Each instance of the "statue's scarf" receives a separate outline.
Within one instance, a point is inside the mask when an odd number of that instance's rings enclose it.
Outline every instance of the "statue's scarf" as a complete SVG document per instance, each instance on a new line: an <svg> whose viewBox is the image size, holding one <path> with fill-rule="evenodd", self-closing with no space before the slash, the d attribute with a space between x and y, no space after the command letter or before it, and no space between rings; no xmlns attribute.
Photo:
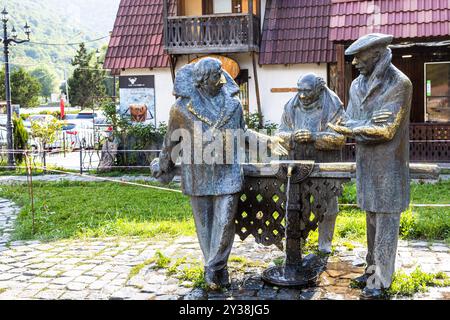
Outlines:
<svg viewBox="0 0 450 320"><path fill-rule="evenodd" d="M342 110L342 103L338 96L331 90L326 86L322 91L318 100L311 105L305 108L297 94L288 102L290 115L291 124L288 125L294 130L299 128L295 128L295 108L302 108L306 110L310 110L319 108L323 108L321 119L321 130L325 131L329 122L334 123L337 119Z"/></svg>
<svg viewBox="0 0 450 320"><path fill-rule="evenodd" d="M373 72L369 77L361 75L357 79L358 85L354 86L355 90L356 96L359 101L358 105L363 106L366 101L379 89L384 85L383 80L385 75L391 64L392 60L392 51L388 48L384 54L380 58Z"/></svg>

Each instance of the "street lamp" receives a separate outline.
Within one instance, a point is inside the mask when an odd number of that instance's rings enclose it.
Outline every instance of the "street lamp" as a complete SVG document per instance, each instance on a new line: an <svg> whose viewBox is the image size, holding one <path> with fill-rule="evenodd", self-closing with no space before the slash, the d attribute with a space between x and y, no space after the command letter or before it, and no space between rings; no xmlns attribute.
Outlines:
<svg viewBox="0 0 450 320"><path fill-rule="evenodd" d="M7 113L7 121L6 125L7 135L8 162L8 166L13 167L15 166L15 162L13 150L14 150L13 132L11 91L10 78L9 53L9 45L12 43L18 44L27 42L31 41L30 40L31 29L27 22L24 27L24 31L27 39L18 39L18 34L15 28L12 28L10 36L8 36L8 26L9 16L8 12L5 7L1 13L1 19L3 23L3 39L2 39L4 50L5 76L6 99Z"/></svg>

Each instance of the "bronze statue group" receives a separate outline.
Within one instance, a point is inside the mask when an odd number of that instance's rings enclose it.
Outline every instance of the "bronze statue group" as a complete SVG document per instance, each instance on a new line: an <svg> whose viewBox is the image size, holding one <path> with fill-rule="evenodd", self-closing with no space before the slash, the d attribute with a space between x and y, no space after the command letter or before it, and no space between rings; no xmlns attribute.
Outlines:
<svg viewBox="0 0 450 320"><path fill-rule="evenodd" d="M351 85L348 105L345 109L337 95L327 87L324 80L313 74L302 75L298 82L298 93L285 105L278 134L271 138L246 129L242 107L238 97L239 88L231 77L222 69L220 61L210 58L203 59L194 64L189 64L178 71L174 91L177 101L171 110L168 131L159 161L152 164L153 176L167 182L172 178L179 151L180 139L172 139L178 130L185 130L193 137L199 129L203 133L210 131L221 134L230 129L243 130L267 141L273 153L287 157L291 160L313 160L317 162L335 162L337 153L344 147L347 137L356 140L356 177L358 206L367 213L367 243L366 272L354 280L365 286L361 294L362 298L381 298L384 290L390 287L394 273L401 213L409 206L410 189L409 164L409 117L411 105L412 85L409 79L391 63L392 53L389 47L393 40L392 36L381 34L369 34L359 39L347 49L346 54L354 57L353 64L361 74ZM190 197L198 237L205 261L205 280L212 290L228 286L230 282L227 265L235 234L234 218L236 214L238 199L243 187L243 170L238 160L230 164L219 161L196 163L193 154L187 155L184 149L182 157L192 160L181 163L182 190ZM327 200L328 213L319 224L319 251L330 255L336 219L339 210L337 196ZM191 141L194 150L197 146L195 141ZM207 142L203 141L201 147L205 149Z"/></svg>

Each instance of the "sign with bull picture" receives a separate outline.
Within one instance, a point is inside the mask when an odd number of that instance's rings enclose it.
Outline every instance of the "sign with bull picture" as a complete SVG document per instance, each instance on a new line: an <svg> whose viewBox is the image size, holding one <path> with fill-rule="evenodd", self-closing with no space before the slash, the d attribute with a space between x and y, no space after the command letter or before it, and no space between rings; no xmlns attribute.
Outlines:
<svg viewBox="0 0 450 320"><path fill-rule="evenodd" d="M153 123L156 127L155 106L155 77L151 75L147 76L121 76L119 81L120 89L120 112L122 116L129 117L132 123L142 123L146 124Z"/></svg>

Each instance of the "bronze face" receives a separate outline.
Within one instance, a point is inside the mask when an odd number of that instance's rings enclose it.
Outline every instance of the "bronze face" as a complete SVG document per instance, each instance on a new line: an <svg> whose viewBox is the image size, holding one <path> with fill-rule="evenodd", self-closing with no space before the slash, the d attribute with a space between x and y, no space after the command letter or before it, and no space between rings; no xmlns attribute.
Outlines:
<svg viewBox="0 0 450 320"><path fill-rule="evenodd" d="M314 75L308 74L301 78L298 83L298 96L300 100L304 106L309 106L316 101L317 101L320 95L320 92L318 92L316 82L316 76Z"/></svg>
<svg viewBox="0 0 450 320"><path fill-rule="evenodd" d="M352 63L359 71L362 75L366 76L370 75L373 71L379 59L379 51L373 48L370 49L366 50L365 50L355 54L355 56Z"/></svg>
<svg viewBox="0 0 450 320"><path fill-rule="evenodd" d="M197 63L201 66L196 70L198 79L202 79L199 82L199 87L206 93L210 96L214 96L218 95L226 81L222 68L220 61L213 59L204 59Z"/></svg>

